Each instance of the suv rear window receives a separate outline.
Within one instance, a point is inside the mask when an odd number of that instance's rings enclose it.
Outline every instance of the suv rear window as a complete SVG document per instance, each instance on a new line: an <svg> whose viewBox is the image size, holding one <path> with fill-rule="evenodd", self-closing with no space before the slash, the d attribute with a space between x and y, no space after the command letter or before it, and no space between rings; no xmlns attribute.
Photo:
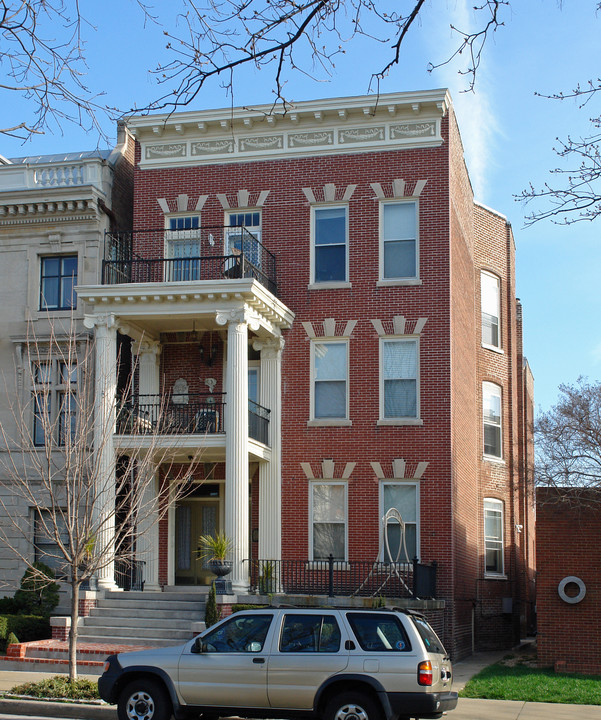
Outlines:
<svg viewBox="0 0 601 720"><path fill-rule="evenodd" d="M353 631L362 649L369 652L405 652L411 650L410 641L400 620L393 615L376 614L348 613L347 617Z"/></svg>
<svg viewBox="0 0 601 720"><path fill-rule="evenodd" d="M442 643L434 631L425 619L421 617L412 615L411 618L425 646L427 652L446 655L446 651Z"/></svg>
<svg viewBox="0 0 601 720"><path fill-rule="evenodd" d="M285 614L280 641L280 652L308 652L313 653L338 652L340 648L341 635L339 627L335 617L330 615L304 614L292 614Z"/></svg>

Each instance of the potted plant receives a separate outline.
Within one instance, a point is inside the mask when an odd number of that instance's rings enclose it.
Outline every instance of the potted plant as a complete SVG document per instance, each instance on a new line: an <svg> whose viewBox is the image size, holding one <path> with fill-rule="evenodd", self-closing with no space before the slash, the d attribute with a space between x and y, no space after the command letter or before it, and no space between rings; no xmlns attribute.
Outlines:
<svg viewBox="0 0 601 720"><path fill-rule="evenodd" d="M201 535L198 540L198 559L206 559L208 565L212 572L219 577L227 575L231 570L231 563L225 560L227 554L232 546L232 541L223 533L217 533L214 535Z"/></svg>

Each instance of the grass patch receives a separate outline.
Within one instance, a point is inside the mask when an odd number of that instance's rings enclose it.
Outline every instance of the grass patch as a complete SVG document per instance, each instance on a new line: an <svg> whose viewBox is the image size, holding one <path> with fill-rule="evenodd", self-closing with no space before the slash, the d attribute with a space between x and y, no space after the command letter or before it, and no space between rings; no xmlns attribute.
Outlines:
<svg viewBox="0 0 601 720"><path fill-rule="evenodd" d="M506 659L484 669L470 680L459 694L460 697L555 703L601 705L601 676L595 676L561 673L555 673L552 668L537 668L523 662L508 663Z"/></svg>
<svg viewBox="0 0 601 720"><path fill-rule="evenodd" d="M25 695L37 698L56 699L83 700L99 700L97 683L88 679L81 678L73 682L69 680L68 676L60 675L59 675L36 682L28 682L14 687L10 692L17 695Z"/></svg>

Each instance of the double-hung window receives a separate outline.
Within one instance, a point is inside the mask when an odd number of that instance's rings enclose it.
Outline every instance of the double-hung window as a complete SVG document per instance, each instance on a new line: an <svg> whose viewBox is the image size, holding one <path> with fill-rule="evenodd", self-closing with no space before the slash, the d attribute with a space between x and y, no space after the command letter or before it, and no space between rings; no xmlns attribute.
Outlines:
<svg viewBox="0 0 601 720"><path fill-rule="evenodd" d="M53 569L57 579L66 578L65 566L66 561L60 549L59 542L68 547L69 539L66 522L66 509L57 507L52 509L33 509L33 523L34 531L33 535L34 555L34 561L43 563Z"/></svg>
<svg viewBox="0 0 601 720"><path fill-rule="evenodd" d="M77 283L78 263L77 255L41 256L40 299L40 310L71 310L76 308L76 294L74 290Z"/></svg>
<svg viewBox="0 0 601 720"><path fill-rule="evenodd" d="M485 551L485 573L488 575L503 575L504 571L503 534L503 502L497 499L486 498L484 501L484 529Z"/></svg>
<svg viewBox="0 0 601 720"><path fill-rule="evenodd" d="M328 559L331 554L336 561L346 561L347 529L346 525L347 511L347 488L344 482L311 482L310 489L311 495L310 499L311 535L311 558L316 561Z"/></svg>
<svg viewBox="0 0 601 720"><path fill-rule="evenodd" d="M322 419L331 420L348 418L348 341L316 341L312 343L313 379L313 418L317 420Z"/></svg>
<svg viewBox="0 0 601 720"><path fill-rule="evenodd" d="M418 360L419 342L417 338L404 338L400 339L381 339L381 391L380 414L382 420L418 419L420 410L419 403Z"/></svg>
<svg viewBox="0 0 601 720"><path fill-rule="evenodd" d="M35 446L42 447L48 444L62 446L75 439L77 416L77 364L63 361L47 360L40 360L32 364L32 400L33 418L32 439Z"/></svg>
<svg viewBox="0 0 601 720"><path fill-rule="evenodd" d="M386 481L381 483L381 517L385 516L386 512L393 508L399 511L404 525L405 534L404 541L404 547L402 546L401 527L397 522L389 522L386 528L382 528L383 536L383 562L411 562L415 556L419 557L419 536L418 532L419 518L419 485L415 483Z"/></svg>
<svg viewBox="0 0 601 720"><path fill-rule="evenodd" d="M226 221L226 241L225 254L229 255L243 253L245 261L259 268L261 267L262 257L261 232L262 234L261 215L260 210L236 210L227 214Z"/></svg>
<svg viewBox="0 0 601 720"><path fill-rule="evenodd" d="M484 382L482 394L483 398L483 425L484 447L484 455L490 457L502 459L502 394L501 389L498 385L488 382Z"/></svg>
<svg viewBox="0 0 601 720"><path fill-rule="evenodd" d="M500 335L500 281L498 277L486 272L481 272L481 315L482 337L482 344L490 347L497 348L501 348Z"/></svg>
<svg viewBox="0 0 601 720"><path fill-rule="evenodd" d="M325 206L312 208L313 218L313 263L312 282L319 283L346 282L348 278L348 208L344 206L337 207Z"/></svg>
<svg viewBox="0 0 601 720"><path fill-rule="evenodd" d="M191 281L200 279L201 232L200 225L200 216L196 215L171 217L167 219L166 244L166 251L168 262L166 266L165 279L169 281Z"/></svg>
<svg viewBox="0 0 601 720"><path fill-rule="evenodd" d="M380 202L381 261L380 276L381 280L412 280L418 277L417 201L404 201L402 202Z"/></svg>

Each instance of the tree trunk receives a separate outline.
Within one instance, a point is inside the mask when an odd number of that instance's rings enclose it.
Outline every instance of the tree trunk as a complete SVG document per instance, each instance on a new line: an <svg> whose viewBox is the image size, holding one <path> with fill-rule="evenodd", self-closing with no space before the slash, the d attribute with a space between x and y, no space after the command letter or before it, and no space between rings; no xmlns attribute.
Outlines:
<svg viewBox="0 0 601 720"><path fill-rule="evenodd" d="M69 666L69 677L71 681L77 680L77 642L78 630L79 608L79 594L81 582L78 578L72 582L71 603L71 626L69 632L69 650L68 654Z"/></svg>

